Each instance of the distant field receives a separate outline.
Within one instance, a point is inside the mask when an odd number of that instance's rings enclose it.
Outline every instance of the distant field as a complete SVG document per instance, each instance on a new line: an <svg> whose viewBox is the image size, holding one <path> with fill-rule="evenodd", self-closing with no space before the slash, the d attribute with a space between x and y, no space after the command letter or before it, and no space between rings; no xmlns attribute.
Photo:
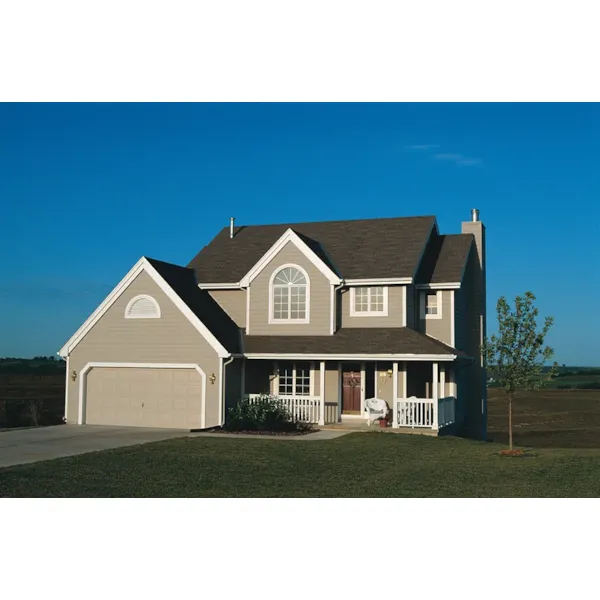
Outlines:
<svg viewBox="0 0 600 600"><path fill-rule="evenodd" d="M47 425L60 423L64 414L65 373L63 368L63 373L51 374L39 374L34 372L26 373L10 373L0 372L0 427L11 427L26 426L32 424L29 410L29 400L36 400L42 406L41 424Z"/></svg>
<svg viewBox="0 0 600 600"><path fill-rule="evenodd" d="M600 448L600 390L560 390L544 389L537 392L520 393L513 406L513 428L514 444L520 446L559 448ZM498 389L490 388L488 392L488 437L495 442L508 443L508 405Z"/></svg>

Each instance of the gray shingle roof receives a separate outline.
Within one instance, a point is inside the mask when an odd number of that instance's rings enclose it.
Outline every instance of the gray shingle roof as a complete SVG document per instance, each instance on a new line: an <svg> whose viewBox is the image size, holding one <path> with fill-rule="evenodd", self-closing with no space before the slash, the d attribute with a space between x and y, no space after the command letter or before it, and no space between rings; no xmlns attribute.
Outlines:
<svg viewBox="0 0 600 600"><path fill-rule="evenodd" d="M188 266L195 269L198 281L205 283L234 283L239 281L256 263L288 228L293 229L341 278L356 279L386 277L413 277L425 249L430 232L435 222L435 217L431 216L390 218L251 226L236 227L233 239L229 238L229 228L225 228L191 260Z"/></svg>
<svg viewBox="0 0 600 600"><path fill-rule="evenodd" d="M194 273L192 269L145 257L174 291L220 342L228 352L239 353L241 346L241 332L235 323L212 297L205 291L198 288Z"/></svg>
<svg viewBox="0 0 600 600"><path fill-rule="evenodd" d="M472 234L433 235L424 256L416 279L418 283L449 283L461 281L467 259L474 239Z"/></svg>
<svg viewBox="0 0 600 600"><path fill-rule="evenodd" d="M245 353L285 354L429 354L465 355L443 343L424 334L408 328L402 328L345 328L338 330L333 336L261 336L245 335L243 342Z"/></svg>

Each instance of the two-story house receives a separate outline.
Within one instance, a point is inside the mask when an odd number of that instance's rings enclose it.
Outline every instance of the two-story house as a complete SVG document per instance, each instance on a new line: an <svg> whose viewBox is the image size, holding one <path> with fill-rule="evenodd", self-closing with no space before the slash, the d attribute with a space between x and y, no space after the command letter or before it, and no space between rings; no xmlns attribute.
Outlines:
<svg viewBox="0 0 600 600"><path fill-rule="evenodd" d="M320 424L366 418L365 400L374 397L386 400L393 427L415 427L436 431L453 424L477 437L485 435L486 406L485 373L480 351L485 329L485 229L475 209L470 221L462 223L461 234L441 235L434 216L247 226L235 226L233 219L185 268L144 257L138 262L58 353L67 360L66 423L205 429L223 424L227 408L245 397L269 394L279 397L297 417Z"/></svg>

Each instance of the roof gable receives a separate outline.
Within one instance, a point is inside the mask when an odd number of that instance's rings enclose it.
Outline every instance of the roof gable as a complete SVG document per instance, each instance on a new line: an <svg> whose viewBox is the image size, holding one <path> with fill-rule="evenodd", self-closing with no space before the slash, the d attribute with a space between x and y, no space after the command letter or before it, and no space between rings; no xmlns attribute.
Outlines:
<svg viewBox="0 0 600 600"><path fill-rule="evenodd" d="M233 239L229 234L229 228L225 228L191 260L188 266L196 271L197 280L202 283L238 283L290 228L337 277L344 279L402 278L413 278L416 272L430 235L436 224L434 216L423 216L288 224L235 227Z"/></svg>
<svg viewBox="0 0 600 600"><path fill-rule="evenodd" d="M202 297L206 296L214 302L206 292L197 288L192 270L142 257L132 268L104 300L63 346L59 351L59 355L66 357L85 336L88 332L110 308L140 273L146 272L215 350L220 357L226 357L231 354L199 317L200 304L210 306ZM205 314L207 322L216 318L217 313ZM184 276L180 270L187 271L188 275ZM192 294L193 289L198 295Z"/></svg>
<svg viewBox="0 0 600 600"><path fill-rule="evenodd" d="M336 274L310 246L306 242L306 237L301 237L291 229L288 229L271 247L257 262L240 281L241 287L247 287L282 249L289 243L295 245L302 254L333 284L338 284L342 281Z"/></svg>

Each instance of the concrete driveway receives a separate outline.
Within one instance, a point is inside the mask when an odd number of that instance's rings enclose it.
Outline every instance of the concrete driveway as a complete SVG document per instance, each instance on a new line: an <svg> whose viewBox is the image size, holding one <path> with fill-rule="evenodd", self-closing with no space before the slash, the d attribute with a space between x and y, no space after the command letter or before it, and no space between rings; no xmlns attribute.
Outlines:
<svg viewBox="0 0 600 600"><path fill-rule="evenodd" d="M189 435L189 431L183 430L85 425L59 425L55 426L26 429L0 431L0 468L19 464L36 462L108 449L135 445Z"/></svg>

